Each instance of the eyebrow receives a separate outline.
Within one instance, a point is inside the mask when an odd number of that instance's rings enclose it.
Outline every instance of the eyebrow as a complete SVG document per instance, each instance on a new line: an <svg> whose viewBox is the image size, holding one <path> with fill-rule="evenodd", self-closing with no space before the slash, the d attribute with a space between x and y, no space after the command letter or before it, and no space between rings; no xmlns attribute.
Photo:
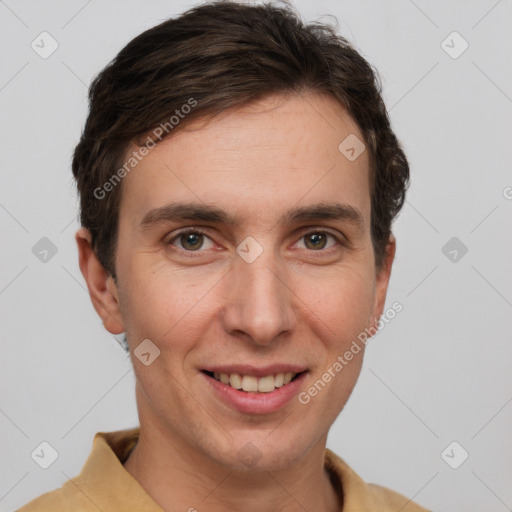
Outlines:
<svg viewBox="0 0 512 512"><path fill-rule="evenodd" d="M235 226L242 223L240 216L231 214L215 206L198 203L190 203L176 202L148 211L140 223L141 230L163 223L171 221L200 221ZM277 219L280 224L291 224L301 222L328 220L334 220L347 221L355 225L360 231L364 231L364 225L363 216L359 209L347 204L322 202L317 204L293 208Z"/></svg>

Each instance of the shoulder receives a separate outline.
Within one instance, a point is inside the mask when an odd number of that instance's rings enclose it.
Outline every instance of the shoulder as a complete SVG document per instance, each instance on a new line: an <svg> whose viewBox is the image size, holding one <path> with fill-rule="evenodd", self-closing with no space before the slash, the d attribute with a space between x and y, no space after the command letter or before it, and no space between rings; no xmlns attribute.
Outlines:
<svg viewBox="0 0 512 512"><path fill-rule="evenodd" d="M373 499L380 508L378 510L388 511L399 512L430 512L429 510L423 507L401 494L388 488L375 484L368 483L367 486L371 491Z"/></svg>
<svg viewBox="0 0 512 512"><path fill-rule="evenodd" d="M144 491L124 468L122 463L138 438L139 428L113 432L98 432L94 437L92 450L79 475L66 481L61 487L41 495L20 508L16 512L98 512L98 510L130 510L133 503L141 504L140 510L158 510Z"/></svg>
<svg viewBox="0 0 512 512"><path fill-rule="evenodd" d="M71 510L89 511L91 503L85 503L85 497L80 495L80 493L72 493L71 504L68 486L71 482L68 482L62 487L46 493L34 499L16 511L19 512L68 512Z"/></svg>
<svg viewBox="0 0 512 512"><path fill-rule="evenodd" d="M379 485L365 482L345 461L327 448L325 451L325 466L333 478L339 482L343 501L343 510L357 510L363 512L429 512L429 510L423 507L401 494L395 491Z"/></svg>

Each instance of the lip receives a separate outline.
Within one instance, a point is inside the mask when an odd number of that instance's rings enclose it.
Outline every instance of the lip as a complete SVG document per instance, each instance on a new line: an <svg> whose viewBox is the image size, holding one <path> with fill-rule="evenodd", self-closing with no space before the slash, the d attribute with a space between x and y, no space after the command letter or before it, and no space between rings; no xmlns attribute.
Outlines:
<svg viewBox="0 0 512 512"><path fill-rule="evenodd" d="M258 367L250 365L244 365L240 364L238 365L231 365L211 366L202 368L203 371L208 371L212 373L222 373L229 374L236 373L240 375L245 375L257 377L259 378L280 373L285 373L289 372L296 373L301 373L307 370L307 367L287 364L275 364L262 367Z"/></svg>
<svg viewBox="0 0 512 512"><path fill-rule="evenodd" d="M308 372L303 370L302 373L290 369L285 371L291 371L295 373L301 373L293 381L271 392L265 393L250 393L232 388L230 385L220 382L203 372L199 372L213 391L214 395L224 403L242 413L247 414L269 414L280 410L291 401L299 393ZM278 373L284 372L281 368L294 368L290 366L279 365L274 367L260 368L258 370L260 376L271 375L273 372ZM233 368L243 368L243 371L247 371L249 367L245 366L228 366L224 367L216 367L220 373L239 373ZM253 367L253 373L241 373L244 375L251 375L258 376ZM227 369L230 371L224 371L219 368ZM278 368L277 372L273 368Z"/></svg>

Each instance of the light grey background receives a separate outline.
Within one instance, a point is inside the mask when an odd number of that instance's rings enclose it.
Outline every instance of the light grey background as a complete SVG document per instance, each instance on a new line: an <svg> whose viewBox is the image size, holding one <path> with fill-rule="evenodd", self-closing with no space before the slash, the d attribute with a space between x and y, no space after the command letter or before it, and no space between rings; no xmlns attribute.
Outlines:
<svg viewBox="0 0 512 512"><path fill-rule="evenodd" d="M392 122L411 162L412 184L405 207L394 229L399 244L387 304L400 301L405 309L368 345L364 368L353 395L331 430L328 446L342 456L365 480L388 486L437 511L503 511L512 509L512 410L511 347L512 277L511 265L512 197L511 151L512 133L511 1L370 1L298 0L294 2L306 20L331 13L338 17L340 30L379 69ZM2 235L0 275L1 337L1 439L0 509L8 512L77 475L90 451L94 434L138 425L134 396L134 380L129 360L112 336L105 331L91 305L79 268L75 243L77 204L69 162L87 113L86 92L91 79L133 36L196 3L188 1L23 1L0 0L0 173L0 220ZM53 465L43 471L29 455L42 441L48 441L60 455ZM43 60L30 46L42 31L48 31L60 46L49 58ZM458 469L450 468L440 454L454 440L470 455ZM455 30L470 44L467 50L455 60L440 45ZM45 264L32 253L32 246L47 236L58 250ZM454 263L440 250L455 235L469 250ZM446 43L454 53L462 48L463 41L452 35ZM449 453L453 465L463 453L458 446Z"/></svg>

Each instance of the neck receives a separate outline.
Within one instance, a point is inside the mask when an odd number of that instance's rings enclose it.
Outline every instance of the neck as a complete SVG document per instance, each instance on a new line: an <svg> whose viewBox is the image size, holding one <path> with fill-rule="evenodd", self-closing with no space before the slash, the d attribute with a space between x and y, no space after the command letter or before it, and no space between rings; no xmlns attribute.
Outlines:
<svg viewBox="0 0 512 512"><path fill-rule="evenodd" d="M184 510L192 512L206 509L210 512L232 511L254 512L264 510L286 512L313 510L320 512L333 512L341 510L341 505L324 465L325 436L302 458L287 469L280 471L236 471L221 465L190 447L176 443L172 436L156 429L152 429L150 436L142 421L139 441L124 464L125 468L164 511Z"/></svg>

